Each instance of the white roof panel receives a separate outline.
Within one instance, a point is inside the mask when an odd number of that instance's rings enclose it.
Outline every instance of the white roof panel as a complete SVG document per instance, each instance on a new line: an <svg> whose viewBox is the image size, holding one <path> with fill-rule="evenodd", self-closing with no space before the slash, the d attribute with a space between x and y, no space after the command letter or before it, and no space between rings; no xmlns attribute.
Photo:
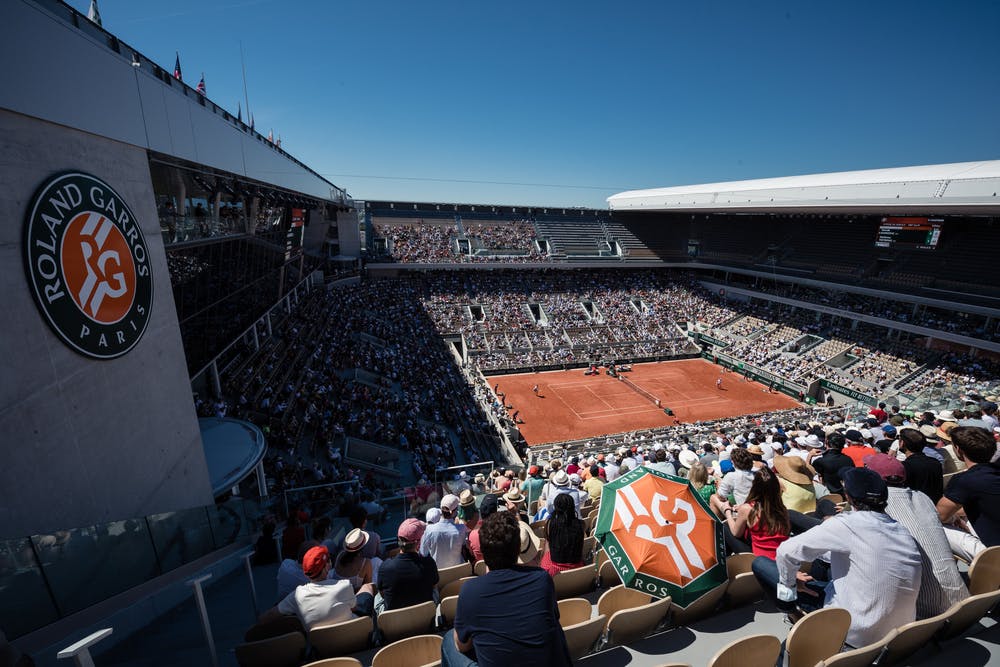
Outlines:
<svg viewBox="0 0 1000 667"><path fill-rule="evenodd" d="M1000 212L1000 160L819 174L659 188L623 192L607 198L611 210L765 210L775 208L817 210L869 210L920 209L938 212Z"/></svg>

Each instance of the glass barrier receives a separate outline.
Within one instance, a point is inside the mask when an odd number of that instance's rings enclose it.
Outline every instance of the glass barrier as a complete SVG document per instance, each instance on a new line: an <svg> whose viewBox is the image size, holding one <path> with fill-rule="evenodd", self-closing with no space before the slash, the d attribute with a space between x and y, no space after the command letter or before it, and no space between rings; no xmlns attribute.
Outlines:
<svg viewBox="0 0 1000 667"><path fill-rule="evenodd" d="M15 638L59 619L59 613L52 598L38 563L31 540L27 537L0 542L0 625L8 639Z"/></svg>
<svg viewBox="0 0 1000 667"><path fill-rule="evenodd" d="M203 507L148 516L147 520L162 572L167 572L207 554L215 548L207 509Z"/></svg>
<svg viewBox="0 0 1000 667"><path fill-rule="evenodd" d="M14 639L116 595L214 551L233 544L249 543L260 527L265 516L275 510L275 499L231 498L224 503L135 519L114 521L86 527L0 541L0 625L8 639Z"/></svg>
<svg viewBox="0 0 1000 667"><path fill-rule="evenodd" d="M165 245L209 238L220 238L228 236L241 235L246 233L246 220L242 218L218 218L191 216L167 215L160 218L161 232Z"/></svg>

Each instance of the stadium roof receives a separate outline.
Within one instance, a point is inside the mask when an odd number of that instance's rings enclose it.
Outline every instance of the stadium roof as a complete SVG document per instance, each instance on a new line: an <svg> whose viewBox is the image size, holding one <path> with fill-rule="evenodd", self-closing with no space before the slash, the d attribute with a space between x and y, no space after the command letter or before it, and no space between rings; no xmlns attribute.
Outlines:
<svg viewBox="0 0 1000 667"><path fill-rule="evenodd" d="M903 212L937 214L954 213L974 213L991 215L1000 213L1000 160L843 172L637 190L615 194L607 199L611 210L678 211L760 211L851 212Z"/></svg>

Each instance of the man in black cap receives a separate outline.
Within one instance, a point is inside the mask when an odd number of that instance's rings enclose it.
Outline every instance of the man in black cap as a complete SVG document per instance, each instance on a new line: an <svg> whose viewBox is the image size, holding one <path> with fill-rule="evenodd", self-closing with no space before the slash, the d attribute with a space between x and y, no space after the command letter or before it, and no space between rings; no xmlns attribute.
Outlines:
<svg viewBox="0 0 1000 667"><path fill-rule="evenodd" d="M921 581L922 564L917 544L907 530L885 513L889 489L880 474L866 468L846 468L839 472L852 511L844 512L799 535L789 538L777 548L775 566L776 572L757 563L765 559L755 559L752 570L768 591L774 591L780 603L784 605L804 600L810 593L805 586L812 578L798 571L800 565L830 553L830 581L825 588L824 600L816 600L820 606L837 606L850 611L852 620L845 643L857 648L877 641L893 629L915 620L917 596Z"/></svg>

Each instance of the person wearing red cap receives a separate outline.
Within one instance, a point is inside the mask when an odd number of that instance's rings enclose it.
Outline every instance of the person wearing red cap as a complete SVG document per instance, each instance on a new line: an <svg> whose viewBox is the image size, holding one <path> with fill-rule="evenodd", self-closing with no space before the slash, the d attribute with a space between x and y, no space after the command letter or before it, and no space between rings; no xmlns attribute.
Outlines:
<svg viewBox="0 0 1000 667"><path fill-rule="evenodd" d="M303 571L310 581L300 586L260 617L259 624L263 625L277 621L286 615L296 615L307 631L316 626L330 624L352 619L356 612L358 616L371 615L374 602L374 588L369 584L363 585L356 596L350 580L327 580L331 567L331 557L326 547L317 546L308 550L303 559Z"/></svg>
<svg viewBox="0 0 1000 667"><path fill-rule="evenodd" d="M375 601L375 608L377 612L402 608L433 600L435 587L439 580L438 568L433 558L419 554L418 549L426 528L426 523L414 518L408 518L401 523L397 531L398 544L400 551L397 556L382 563L378 573L378 596Z"/></svg>
<svg viewBox="0 0 1000 667"><path fill-rule="evenodd" d="M532 465L528 470L528 477L521 485L521 491L527 498L527 503L529 507L532 502L538 501L542 494L542 490L545 485L545 480L541 475L541 471L540 467L536 465Z"/></svg>

